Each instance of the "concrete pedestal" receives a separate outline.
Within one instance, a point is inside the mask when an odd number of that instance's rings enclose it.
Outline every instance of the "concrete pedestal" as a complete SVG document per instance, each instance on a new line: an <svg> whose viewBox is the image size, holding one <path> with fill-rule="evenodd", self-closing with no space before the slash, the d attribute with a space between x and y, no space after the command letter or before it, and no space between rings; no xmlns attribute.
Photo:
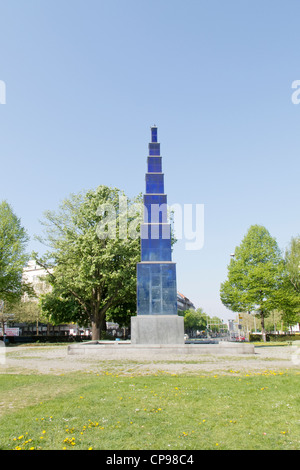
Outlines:
<svg viewBox="0 0 300 470"><path fill-rule="evenodd" d="M247 343L227 342L223 341L217 344L131 344L130 341L92 341L83 343L75 343L68 346L68 355L88 355L102 359L114 359L119 360L132 359L136 361L148 360L181 360L188 356L192 355L195 359L201 361L201 356L209 354L212 355L234 356L239 357L245 354L255 355L255 349L253 343Z"/></svg>
<svg viewBox="0 0 300 470"><path fill-rule="evenodd" d="M131 344L134 345L140 344L149 345L184 345L184 318L177 315L138 315L131 318Z"/></svg>

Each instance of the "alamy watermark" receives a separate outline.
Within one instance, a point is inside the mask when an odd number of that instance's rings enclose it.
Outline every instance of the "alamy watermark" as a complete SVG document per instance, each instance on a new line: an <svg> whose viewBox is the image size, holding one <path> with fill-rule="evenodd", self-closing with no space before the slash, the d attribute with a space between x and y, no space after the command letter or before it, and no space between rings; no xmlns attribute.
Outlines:
<svg viewBox="0 0 300 470"><path fill-rule="evenodd" d="M114 204L107 203L100 205L97 210L97 216L101 217L96 229L97 234L100 239L104 239L108 238L113 239L136 239L138 238L156 240L154 239L170 239L173 235L176 240L185 240L185 250L199 250L203 248L204 242L204 204L156 204L144 205L143 203L129 204L126 196L119 196L119 203L117 209ZM172 224L172 231L169 229Z"/></svg>
<svg viewBox="0 0 300 470"><path fill-rule="evenodd" d="M292 83L292 89L295 89L291 96L292 103L297 105L298 104L300 103L300 80L294 80Z"/></svg>
<svg viewBox="0 0 300 470"><path fill-rule="evenodd" d="M6 104L6 83L2 80L0 80L0 104Z"/></svg>

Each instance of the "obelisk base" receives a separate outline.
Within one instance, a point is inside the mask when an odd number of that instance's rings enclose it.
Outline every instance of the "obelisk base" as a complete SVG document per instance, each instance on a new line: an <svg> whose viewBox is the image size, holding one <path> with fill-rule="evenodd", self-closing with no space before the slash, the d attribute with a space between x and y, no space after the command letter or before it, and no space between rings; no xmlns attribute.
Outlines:
<svg viewBox="0 0 300 470"><path fill-rule="evenodd" d="M184 345L184 318L177 315L138 315L131 318L131 344L171 344Z"/></svg>

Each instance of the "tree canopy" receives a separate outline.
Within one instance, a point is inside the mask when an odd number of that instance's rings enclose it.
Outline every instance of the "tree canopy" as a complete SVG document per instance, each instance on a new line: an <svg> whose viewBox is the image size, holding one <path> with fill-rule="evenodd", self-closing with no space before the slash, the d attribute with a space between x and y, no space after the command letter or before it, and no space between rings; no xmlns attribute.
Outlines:
<svg viewBox="0 0 300 470"><path fill-rule="evenodd" d="M271 311L281 306L280 294L282 294L282 290L284 277L284 264L282 256L276 241L264 226L252 225L249 229L241 243L235 250L234 257L232 258L228 267L228 277L226 281L221 284L220 295L222 303L228 308L234 312L255 311L260 315L263 335L265 335L264 326L264 319L269 315Z"/></svg>
<svg viewBox="0 0 300 470"><path fill-rule="evenodd" d="M191 309L184 312L184 324L185 330L189 332L189 334L193 334L193 332L199 330L199 331L206 330L207 320L207 316L201 308L196 309L198 310L193 310Z"/></svg>
<svg viewBox="0 0 300 470"><path fill-rule="evenodd" d="M24 228L22 227L20 219L15 215L11 207L5 200L0 203L0 299L9 305L14 304L19 301L23 294L26 292L34 294L29 285L22 282L23 267L27 264L29 257L26 252L26 248L29 238Z"/></svg>
<svg viewBox="0 0 300 470"><path fill-rule="evenodd" d="M293 287L296 292L300 294L300 237L293 237L291 240L289 245L286 250L285 255L285 261L288 278Z"/></svg>
<svg viewBox="0 0 300 470"><path fill-rule="evenodd" d="M52 287L52 292L42 296L41 307L53 321L76 321L91 323L93 339L99 339L109 310L117 317L121 305L135 307L136 285L136 264L139 260L140 246L138 232L140 213L139 198L129 199L119 189L100 186L98 188L76 195L72 195L61 203L58 213L47 211L43 222L45 236L39 240L49 246L49 251L41 258L35 256L38 263L48 271L48 279ZM135 310L130 313L136 314Z"/></svg>
<svg viewBox="0 0 300 470"><path fill-rule="evenodd" d="M284 262L285 266L284 275L284 289L281 295L281 301L283 313L283 319L289 324L299 322L300 314L300 241L299 237L293 237L290 242L285 252Z"/></svg>

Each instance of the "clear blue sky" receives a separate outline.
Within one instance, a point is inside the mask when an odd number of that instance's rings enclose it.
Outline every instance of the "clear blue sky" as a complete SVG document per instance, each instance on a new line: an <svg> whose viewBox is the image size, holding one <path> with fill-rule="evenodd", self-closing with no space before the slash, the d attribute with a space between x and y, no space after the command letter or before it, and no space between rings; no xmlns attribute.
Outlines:
<svg viewBox="0 0 300 470"><path fill-rule="evenodd" d="M201 251L186 251L181 240L174 249L173 259L177 264L178 289L209 314L227 319L235 316L223 307L219 299L219 284L226 279L230 255L253 223L264 225L277 240L283 250L292 238L300 233L299 202L300 106L292 103L292 81L300 79L300 2L296 0L186 0L25 0L2 0L0 7L1 27L0 79L6 83L6 104L0 104L0 137L1 173L0 200L7 199L31 237L41 232L40 220L45 210L58 208L59 202L70 194L103 184L123 189L130 197L143 192L151 124L157 124L169 203L205 204L205 244ZM44 250L32 239L28 249Z"/></svg>

